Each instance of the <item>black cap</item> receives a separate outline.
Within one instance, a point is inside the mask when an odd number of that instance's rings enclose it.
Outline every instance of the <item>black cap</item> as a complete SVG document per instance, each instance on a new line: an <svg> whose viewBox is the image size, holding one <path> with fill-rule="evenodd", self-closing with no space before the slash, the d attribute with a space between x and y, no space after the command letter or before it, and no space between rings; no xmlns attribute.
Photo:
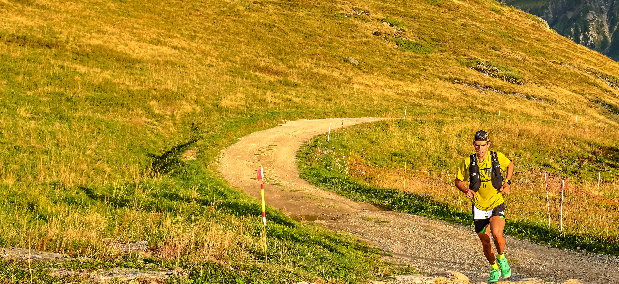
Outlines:
<svg viewBox="0 0 619 284"><path fill-rule="evenodd" d="M480 130L476 132L474 139L474 141L489 141L489 137L487 133L488 132L482 131L484 130Z"/></svg>

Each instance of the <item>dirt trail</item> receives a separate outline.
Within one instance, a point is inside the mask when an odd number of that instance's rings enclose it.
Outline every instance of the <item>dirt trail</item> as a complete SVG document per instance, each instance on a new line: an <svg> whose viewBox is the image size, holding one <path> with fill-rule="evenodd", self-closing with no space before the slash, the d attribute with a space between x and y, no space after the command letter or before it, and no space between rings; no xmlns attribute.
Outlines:
<svg viewBox="0 0 619 284"><path fill-rule="evenodd" d="M382 211L372 205L355 202L336 194L318 189L299 177L295 154L302 144L314 136L336 128L381 120L376 118L347 118L339 119L305 120L291 121L274 128L256 132L240 139L237 143L224 150L219 163L219 171L231 184L255 198L260 198L259 186L256 180L256 170L262 167L265 171L266 201L268 205L279 209L296 219L317 223L328 229L350 233L370 242L394 256L391 260L412 265L429 277L444 276L447 271L458 271L469 279L452 280L450 283L475 283L487 281L489 269L481 249L481 245L472 228L412 215L388 211ZM547 281L566 284L571 279L578 279L568 283L619 283L619 258L608 256L562 250L536 245L529 242L507 237L506 253L513 271L512 277L498 283L543 283ZM395 281L399 283L433 283L439 279L414 277Z"/></svg>

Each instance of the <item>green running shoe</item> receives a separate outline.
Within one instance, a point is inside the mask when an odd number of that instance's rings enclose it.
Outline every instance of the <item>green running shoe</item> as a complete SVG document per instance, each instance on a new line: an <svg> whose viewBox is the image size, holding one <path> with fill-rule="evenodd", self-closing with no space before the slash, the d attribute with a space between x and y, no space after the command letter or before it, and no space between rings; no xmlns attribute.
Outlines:
<svg viewBox="0 0 619 284"><path fill-rule="evenodd" d="M500 275L501 274L500 269L492 269L490 273L490 277L488 281L488 283L494 283L499 281Z"/></svg>
<svg viewBox="0 0 619 284"><path fill-rule="evenodd" d="M510 267L507 262L507 259L504 257L500 259L496 259L498 260L498 264L500 268L501 274L502 277L507 278L511 276L511 271Z"/></svg>

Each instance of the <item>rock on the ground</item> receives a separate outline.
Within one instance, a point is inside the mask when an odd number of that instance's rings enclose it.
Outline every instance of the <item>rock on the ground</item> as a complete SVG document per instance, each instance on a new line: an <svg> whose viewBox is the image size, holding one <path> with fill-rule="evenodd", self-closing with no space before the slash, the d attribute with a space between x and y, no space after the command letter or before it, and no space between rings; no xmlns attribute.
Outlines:
<svg viewBox="0 0 619 284"><path fill-rule="evenodd" d="M63 261L73 259L68 256L63 254L39 251L35 250L18 248L0 248L0 257L7 259L27 260L27 259L44 261L46 260Z"/></svg>

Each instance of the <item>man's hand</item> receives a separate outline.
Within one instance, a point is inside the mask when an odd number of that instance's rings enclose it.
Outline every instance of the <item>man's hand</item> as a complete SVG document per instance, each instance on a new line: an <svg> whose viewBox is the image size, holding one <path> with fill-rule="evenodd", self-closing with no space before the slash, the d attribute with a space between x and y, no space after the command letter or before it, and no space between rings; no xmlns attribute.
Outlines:
<svg viewBox="0 0 619 284"><path fill-rule="evenodd" d="M472 190L469 189L466 193L467 198L472 198L478 194Z"/></svg>
<svg viewBox="0 0 619 284"><path fill-rule="evenodd" d="M509 194L510 192L510 186L506 181L501 188L500 193L505 194Z"/></svg>
<svg viewBox="0 0 619 284"><path fill-rule="evenodd" d="M470 189L466 187L462 181L457 178L456 178L454 182L456 187L457 188L462 192L469 198L473 198L477 193Z"/></svg>

